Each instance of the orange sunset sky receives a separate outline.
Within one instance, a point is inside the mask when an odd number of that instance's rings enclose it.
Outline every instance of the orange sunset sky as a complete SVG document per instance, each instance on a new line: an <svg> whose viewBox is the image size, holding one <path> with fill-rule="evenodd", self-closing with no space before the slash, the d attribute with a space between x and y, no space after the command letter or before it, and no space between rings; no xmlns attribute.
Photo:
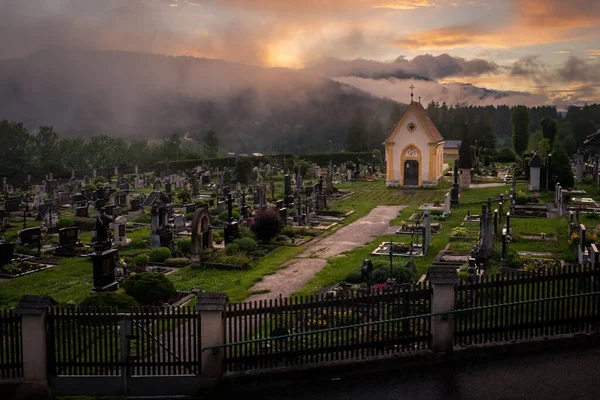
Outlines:
<svg viewBox="0 0 600 400"><path fill-rule="evenodd" d="M436 64L458 59L461 66L448 73L433 75L418 70L429 66L424 62L410 64L410 72L431 78L441 85L467 83L490 89L532 93L538 103L565 105L600 101L600 0L257 0L3 0L0 5L0 15L6 23L0 24L0 58L21 57L45 47L70 46L92 49L137 51L214 58L269 67L306 68L332 58L345 61L364 59L373 61L363 68L386 69L398 62L403 65L419 56L449 54L449 59L435 59ZM395 89L384 82L365 82L356 77L330 76L377 94L393 97ZM397 95L406 100L406 89Z"/></svg>

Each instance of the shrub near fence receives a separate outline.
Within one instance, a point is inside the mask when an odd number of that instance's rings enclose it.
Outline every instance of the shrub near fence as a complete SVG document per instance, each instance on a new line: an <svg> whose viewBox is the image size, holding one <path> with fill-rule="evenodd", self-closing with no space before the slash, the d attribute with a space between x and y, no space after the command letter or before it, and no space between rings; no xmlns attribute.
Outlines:
<svg viewBox="0 0 600 400"><path fill-rule="evenodd" d="M226 343L232 345L225 348L225 370L230 372L349 359L357 359L408 351L428 349L431 337L429 317L400 321L387 321L396 318L430 313L431 290L429 286L419 285L378 293L364 293L342 292L333 299L324 295L290 298L228 305L226 313ZM252 343L234 344L250 340Z"/></svg>
<svg viewBox="0 0 600 400"><path fill-rule="evenodd" d="M21 316L14 314L12 310L4 310L0 309L0 379L23 377L22 341L21 334Z"/></svg>
<svg viewBox="0 0 600 400"><path fill-rule="evenodd" d="M600 318L599 302L600 282L600 270L587 265L547 269L542 272L512 272L502 275L486 276L478 283L463 283L455 287L455 310L483 307L487 308L455 314L454 343L459 346L491 342L496 342L579 332L583 333L598 329Z"/></svg>

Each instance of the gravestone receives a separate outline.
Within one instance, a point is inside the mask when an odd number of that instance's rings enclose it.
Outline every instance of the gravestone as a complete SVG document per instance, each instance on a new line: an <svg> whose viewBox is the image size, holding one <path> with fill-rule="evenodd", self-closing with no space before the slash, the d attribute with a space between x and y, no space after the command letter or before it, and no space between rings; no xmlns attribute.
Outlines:
<svg viewBox="0 0 600 400"><path fill-rule="evenodd" d="M130 211L135 212L140 210L141 208L140 199L137 199L137 198L130 201Z"/></svg>
<svg viewBox="0 0 600 400"><path fill-rule="evenodd" d="M111 245L109 233L109 225L112 219L106 215L105 210L101 209L96 219L95 229L96 233L96 242L94 246L94 251L91 255L93 267L93 286L92 293L98 292L113 291L117 289L118 285L116 281L115 270L118 257L118 253L116 249L111 249Z"/></svg>
<svg viewBox="0 0 600 400"><path fill-rule="evenodd" d="M36 209L41 205L44 203L44 199L45 189L44 185L35 185L35 193L33 205Z"/></svg>
<svg viewBox="0 0 600 400"><path fill-rule="evenodd" d="M173 237L171 232L168 227L168 215L166 206L161 202L157 202L152 206L151 215L151 248L162 247L171 247Z"/></svg>
<svg viewBox="0 0 600 400"><path fill-rule="evenodd" d="M232 205L233 201L230 193L227 200L228 214L228 220L225 227L224 232L224 239L226 247L229 243L233 243L233 241L239 237L239 229L238 222L233 219L232 214Z"/></svg>
<svg viewBox="0 0 600 400"><path fill-rule="evenodd" d="M9 197L5 202L4 207L6 211L10 213L19 211L19 209L21 202L21 198L19 197Z"/></svg>
<svg viewBox="0 0 600 400"><path fill-rule="evenodd" d="M211 225L210 213L207 206L202 206L195 210L192 222L191 254L192 268L199 268L202 263L202 255L205 249L212 248L213 244Z"/></svg>
<svg viewBox="0 0 600 400"><path fill-rule="evenodd" d="M444 212L443 216L446 218L448 217L451 211L450 202L451 204L450 197L450 193L446 193L444 197Z"/></svg>
<svg viewBox="0 0 600 400"><path fill-rule="evenodd" d="M106 205L104 208L107 215L112 216L114 216L115 212L116 205Z"/></svg>
<svg viewBox="0 0 600 400"><path fill-rule="evenodd" d="M578 183L582 183L583 181L584 158L584 152L580 149L578 149L576 155L576 165L575 182Z"/></svg>
<svg viewBox="0 0 600 400"><path fill-rule="evenodd" d="M185 218L186 217L182 214L175 214L173 220L175 233L178 233L186 231Z"/></svg>
<svg viewBox="0 0 600 400"><path fill-rule="evenodd" d="M540 158L537 154L533 154L535 155L530 159L529 163L530 175L530 186L531 190L535 191L540 190L541 176L541 171L542 163Z"/></svg>
<svg viewBox="0 0 600 400"><path fill-rule="evenodd" d="M191 204L186 204L186 208L185 212L186 214L193 213L196 211L197 207L198 206L194 203L189 203Z"/></svg>
<svg viewBox="0 0 600 400"><path fill-rule="evenodd" d="M14 245L13 243L9 243L3 242L5 243L0 243L0 266L6 265L11 263L14 256Z"/></svg>
<svg viewBox="0 0 600 400"><path fill-rule="evenodd" d="M54 255L64 257L71 257L75 255L74 248L82 246L82 244L79 240L78 235L78 227L67 227L59 229L59 244L54 253Z"/></svg>
<svg viewBox="0 0 600 400"><path fill-rule="evenodd" d="M303 181L300 169L298 166L297 169L295 177L296 183L296 187L297 191L301 191L303 186Z"/></svg>
<svg viewBox="0 0 600 400"><path fill-rule="evenodd" d="M282 208L278 208L279 215L281 220L283 224L283 226L287 226L287 208L283 207Z"/></svg>
<svg viewBox="0 0 600 400"><path fill-rule="evenodd" d="M38 251L41 250L41 229L38 227L33 227L31 228L24 229L19 232L19 239L21 245L37 245Z"/></svg>
<svg viewBox="0 0 600 400"><path fill-rule="evenodd" d="M284 175L284 199L286 207L290 206L290 205L293 200L292 193L291 178L289 174L289 173Z"/></svg>
<svg viewBox="0 0 600 400"><path fill-rule="evenodd" d="M458 205L459 203L459 195L460 187L458 182L459 174L458 164L456 163L455 162L453 169L453 185L451 191L451 204L454 205Z"/></svg>
<svg viewBox="0 0 600 400"><path fill-rule="evenodd" d="M56 203L58 206L62 206L70 204L71 194L67 192L58 192L57 194Z"/></svg>
<svg viewBox="0 0 600 400"><path fill-rule="evenodd" d="M80 206L76 208L76 216L79 217L84 218L88 218L89 216L89 210L86 202L86 205L84 206Z"/></svg>
<svg viewBox="0 0 600 400"><path fill-rule="evenodd" d="M126 228L127 220L124 216L120 216L115 219L112 225L114 232L113 237L115 246L124 246L128 245L130 241L126 237Z"/></svg>
<svg viewBox="0 0 600 400"><path fill-rule="evenodd" d="M46 226L48 229L52 228L56 225L58 220L58 216L56 212L51 208L53 207L49 207L44 215L44 222Z"/></svg>
<svg viewBox="0 0 600 400"><path fill-rule="evenodd" d="M426 209L423 214L423 252L426 256L428 249L431 243L431 221L430 212Z"/></svg>

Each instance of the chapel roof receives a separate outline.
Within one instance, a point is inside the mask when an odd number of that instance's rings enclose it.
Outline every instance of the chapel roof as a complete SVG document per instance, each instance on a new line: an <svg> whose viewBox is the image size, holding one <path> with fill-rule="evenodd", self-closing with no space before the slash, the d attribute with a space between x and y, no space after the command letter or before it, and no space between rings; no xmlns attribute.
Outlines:
<svg viewBox="0 0 600 400"><path fill-rule="evenodd" d="M400 119L392 128L388 135L386 141L389 140L394 133L397 127L405 118L408 114L410 112L414 113L425 131L434 143L439 143L444 141L444 139L436 127L432 120L428 116L426 111L420 102L416 102L412 101Z"/></svg>
<svg viewBox="0 0 600 400"><path fill-rule="evenodd" d="M530 158L529 165L531 167L538 168L542 167L542 163L540 157L536 154L535 153L531 159Z"/></svg>

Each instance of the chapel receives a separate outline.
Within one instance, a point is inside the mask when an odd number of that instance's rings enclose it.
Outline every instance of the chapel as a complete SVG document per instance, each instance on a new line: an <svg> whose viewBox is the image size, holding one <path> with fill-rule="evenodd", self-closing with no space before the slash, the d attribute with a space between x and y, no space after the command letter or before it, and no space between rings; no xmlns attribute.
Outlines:
<svg viewBox="0 0 600 400"><path fill-rule="evenodd" d="M419 187L435 186L443 176L444 170L443 166L444 158L444 139L428 116L426 111L420 102L413 101L412 85L411 87L411 102L401 118L391 130L385 142L387 174L386 179L386 186Z"/></svg>

